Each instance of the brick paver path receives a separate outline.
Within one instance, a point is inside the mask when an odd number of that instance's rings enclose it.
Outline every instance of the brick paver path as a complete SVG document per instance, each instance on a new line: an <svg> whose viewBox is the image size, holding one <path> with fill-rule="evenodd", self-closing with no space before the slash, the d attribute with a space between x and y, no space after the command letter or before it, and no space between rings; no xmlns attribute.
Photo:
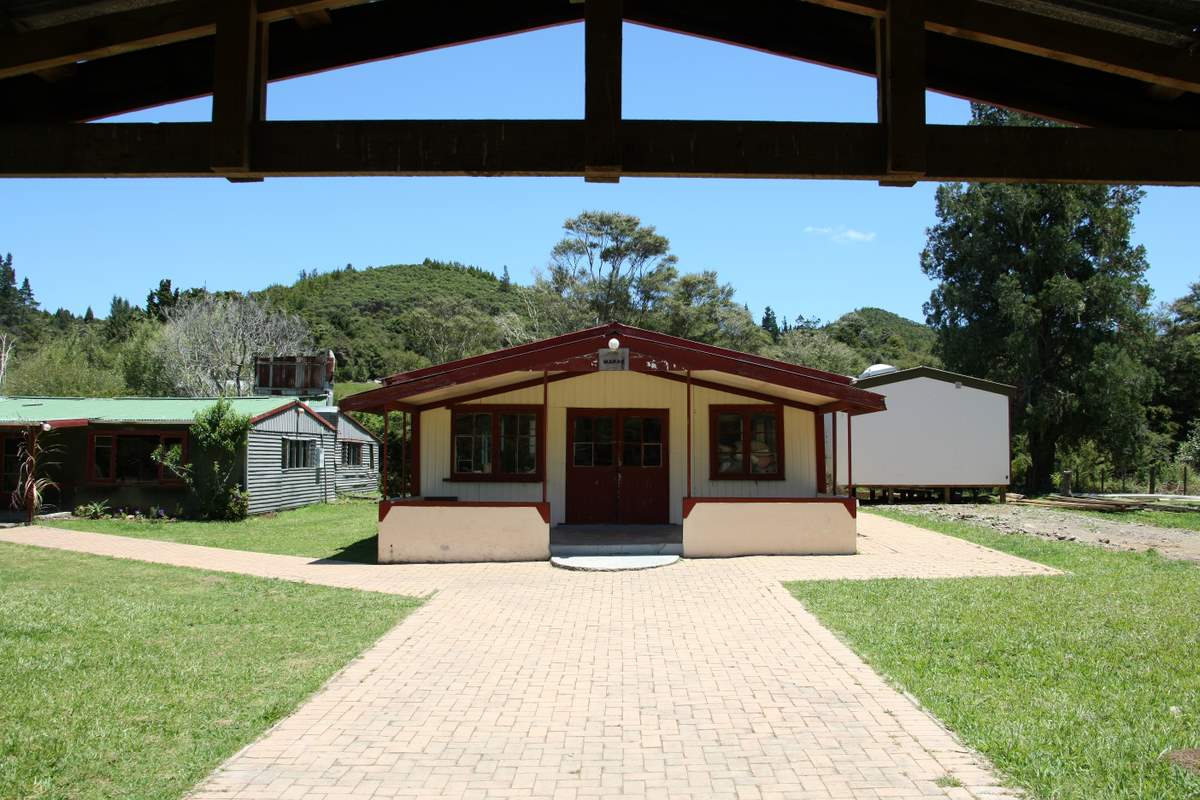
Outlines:
<svg viewBox="0 0 1200 800"><path fill-rule="evenodd" d="M436 595L341 672L305 705L227 762L195 790L194 800L242 798L325 800L356 797L666 797L957 798L1006 796L988 765L907 698L891 688L784 590L780 581L796 579L1054 574L1046 567L871 515L860 516L860 556L686 560L664 569L616 574L567 572L543 564L425 565L352 565L41 528L4 531L1 540L173 564L388 592ZM950 774L963 786L942 788L934 782Z"/></svg>

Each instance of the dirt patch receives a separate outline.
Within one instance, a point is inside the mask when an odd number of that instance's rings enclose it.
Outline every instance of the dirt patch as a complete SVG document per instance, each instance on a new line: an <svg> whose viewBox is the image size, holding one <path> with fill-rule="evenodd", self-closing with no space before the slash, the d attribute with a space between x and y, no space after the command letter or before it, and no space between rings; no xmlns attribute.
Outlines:
<svg viewBox="0 0 1200 800"><path fill-rule="evenodd" d="M1200 749L1180 749L1167 752L1165 755L1166 760L1182 768L1195 772L1200 773Z"/></svg>
<svg viewBox="0 0 1200 800"><path fill-rule="evenodd" d="M1063 541L1076 541L1116 550L1144 551L1152 548L1167 558L1200 562L1200 533L1183 529L1166 528L1125 520L1052 509L1010 504L984 505L899 504L882 507L954 521L961 521L988 527L1004 533L1020 533Z"/></svg>

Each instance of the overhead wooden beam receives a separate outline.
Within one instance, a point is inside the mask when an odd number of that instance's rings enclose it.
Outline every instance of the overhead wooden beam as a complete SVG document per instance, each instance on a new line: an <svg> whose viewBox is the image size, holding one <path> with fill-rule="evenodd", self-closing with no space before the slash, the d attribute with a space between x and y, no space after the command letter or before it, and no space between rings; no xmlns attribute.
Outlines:
<svg viewBox="0 0 1200 800"><path fill-rule="evenodd" d="M926 171L926 34L923 23L923 0L887 0L887 16L876 20L876 62L879 123L884 126L886 134L885 163L890 177L883 185L913 185Z"/></svg>
<svg viewBox="0 0 1200 800"><path fill-rule="evenodd" d="M249 172L253 129L262 119L265 99L265 70L258 51L260 37L265 45L265 24L260 31L257 10L257 0L221 0L217 5L218 12L216 33L211 134L211 165L214 172L224 175L236 175Z"/></svg>
<svg viewBox="0 0 1200 800"><path fill-rule="evenodd" d="M262 177L394 175L411 176L465 175L470 176L581 176L585 174L584 120L414 120L396 121L262 122L256 127L256 148L248 175ZM1200 185L1200 131L1168 131L927 125L927 180ZM883 128L875 124L625 120L622 174L644 177L801 178L886 180ZM210 123L101 123L91 124L0 125L0 177L210 177Z"/></svg>
<svg viewBox="0 0 1200 800"><path fill-rule="evenodd" d="M926 0L925 26L930 31L1018 51L1109 73L1191 92L1200 92L1200 56L1187 50L1032 12L977 0ZM811 3L843 11L880 18L887 16L889 0L806 0Z"/></svg>
<svg viewBox="0 0 1200 800"><path fill-rule="evenodd" d="M213 35L216 28L216 19L224 0L177 0L170 2L91 18L38 30L0 35L0 79L11 77L86 60L90 61L120 54ZM258 21L269 23L365 3L372 0L259 0Z"/></svg>
<svg viewBox="0 0 1200 800"><path fill-rule="evenodd" d="M622 63L623 0L586 0L584 17L585 31L585 116L587 136L587 160L585 166L585 180L589 182L617 183L621 173Z"/></svg>

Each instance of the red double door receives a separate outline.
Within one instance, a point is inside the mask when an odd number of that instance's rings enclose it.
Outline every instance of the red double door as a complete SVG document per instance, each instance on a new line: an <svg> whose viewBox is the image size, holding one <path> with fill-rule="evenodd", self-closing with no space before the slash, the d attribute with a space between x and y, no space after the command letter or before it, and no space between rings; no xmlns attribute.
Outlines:
<svg viewBox="0 0 1200 800"><path fill-rule="evenodd" d="M669 522L668 409L568 409L567 420L566 487L566 523L571 524L665 524Z"/></svg>

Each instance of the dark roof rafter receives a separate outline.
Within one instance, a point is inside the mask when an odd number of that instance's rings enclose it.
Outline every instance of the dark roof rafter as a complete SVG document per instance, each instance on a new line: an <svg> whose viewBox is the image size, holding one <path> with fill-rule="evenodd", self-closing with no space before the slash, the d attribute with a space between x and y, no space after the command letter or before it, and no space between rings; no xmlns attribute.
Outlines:
<svg viewBox="0 0 1200 800"><path fill-rule="evenodd" d="M1071 123L1117 127L1200 128L1200 95L1188 92L1167 101L1153 95L1144 82L971 40L933 33L927 43L927 82L930 90L1009 107ZM270 80L278 80L334 68L582 20L582 6L557 0L529 0L518 5L466 0L456 5L382 2L334 10L332 24L306 29L289 19L271 24ZM51 84L32 74L0 81L0 117L12 121L83 121L207 94L212 90L212 36L73 65L71 77ZM875 45L872 16L833 10L806 2L749 0L739 3L677 3L664 0L625 0L624 17L630 21L869 75L875 74Z"/></svg>
<svg viewBox="0 0 1200 800"><path fill-rule="evenodd" d="M34 31L0 34L0 79L26 74L83 61L89 61L214 35L219 2L211 0L176 0L168 3L98 16ZM257 15L259 22L270 23L365 3L371 0L259 0Z"/></svg>
<svg viewBox="0 0 1200 800"><path fill-rule="evenodd" d="M1130 35L1086 25L1072 19L1058 18L981 0L905 0L905 4L921 9L928 31L1004 48L1185 91L1200 92L1200 56L1186 49L1152 42ZM889 0L804 0L829 8L877 18L885 17Z"/></svg>

